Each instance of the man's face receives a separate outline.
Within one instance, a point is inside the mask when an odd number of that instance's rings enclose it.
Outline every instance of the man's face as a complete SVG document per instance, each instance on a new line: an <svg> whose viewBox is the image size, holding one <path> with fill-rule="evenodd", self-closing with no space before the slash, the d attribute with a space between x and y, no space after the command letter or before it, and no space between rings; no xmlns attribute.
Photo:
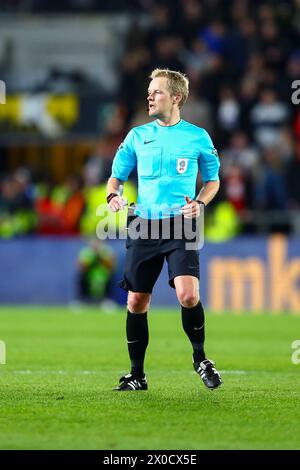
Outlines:
<svg viewBox="0 0 300 470"><path fill-rule="evenodd" d="M167 77L157 77L152 80L149 85L148 92L148 108L149 116L154 117L161 117L169 114L174 106L173 97L171 97L170 93L167 86Z"/></svg>

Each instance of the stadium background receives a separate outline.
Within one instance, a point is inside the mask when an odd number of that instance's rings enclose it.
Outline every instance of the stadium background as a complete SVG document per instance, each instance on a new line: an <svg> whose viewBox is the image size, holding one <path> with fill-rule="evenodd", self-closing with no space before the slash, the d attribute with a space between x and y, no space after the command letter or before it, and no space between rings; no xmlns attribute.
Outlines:
<svg viewBox="0 0 300 470"><path fill-rule="evenodd" d="M97 223L96 207L105 201L105 183L110 174L111 162L117 147L130 127L149 121L146 110L145 93L150 70L158 66L185 71L190 79L190 97L183 113L184 118L207 129L212 136L221 157L222 190L206 213L206 247L202 261L202 294L206 305L216 308L210 299L218 297L220 288L231 292L219 302L219 309L240 309L300 310L300 297L297 293L300 261L296 243L300 232L300 107L292 102L293 82L300 77L299 20L298 1L256 2L181 1L169 2L103 2L74 0L63 2L31 1L2 2L0 37L1 41L0 74L6 85L6 104L0 106L0 176L1 302L68 303L75 299L76 250L80 248L80 237L94 237ZM293 273L283 294L276 292L277 276L281 277L289 261L295 257ZM164 273L153 301L174 304L175 298L166 286ZM285 238L279 260L272 262L276 249L270 238L273 233L281 233ZM123 245L115 244L120 264L115 279L121 278ZM136 199L136 180L133 174L128 196L130 202ZM255 302L256 283L264 285L264 300ZM240 276L245 284L245 299L236 299ZM125 296L116 289L115 299L123 304ZM215 256L222 259L223 267L216 266ZM235 263L236 269L226 269L226 263ZM248 260L255 256L255 268Z"/></svg>
<svg viewBox="0 0 300 470"><path fill-rule="evenodd" d="M79 251L95 233L99 219L96 215L96 207L105 201L105 187L116 149L130 128L148 121L145 99L149 73L158 66L184 71L190 79L190 96L181 117L208 130L219 152L221 163L221 191L205 213L205 244L201 254L201 295L214 325L213 313L224 314L216 331L222 336L223 327L230 341L231 330L242 340L245 326L251 330L260 313L262 319L256 336L245 343L254 357L264 354L278 371L290 364L291 342L299 337L300 290L300 124L299 93L293 85L300 77L300 2L296 0L258 1L184 0L164 1L152 0L112 1L84 0L2 0L0 10L0 78L6 85L6 102L0 105L0 298L2 317L0 339L17 345L14 367L27 358L21 337L14 337L14 322L42 326L42 313L47 325L60 320L67 337L70 311L76 296L76 264ZM161 307L163 319L176 304L174 292L167 286L165 269L154 291L153 304ZM110 240L118 261L114 282L120 278L124 256L124 241ZM92 315L102 315L100 306L93 313L84 311L82 321L92 336L98 324ZM8 441L4 439L1 448L32 448L32 442L26 439ZM224 367L242 369L228 343ZM125 196L132 202L136 197L136 174L125 188ZM122 444L109 439L97 445L134 448L136 441L130 439ZM124 310L125 294L116 286L110 295L122 307L118 313ZM278 448L296 445L294 440L284 441L280 435L273 445ZM251 438L239 444L245 448L261 445ZM223 346L215 340L214 347L223 361ZM233 322L232 312L246 318L245 323ZM79 367L99 367L96 361L88 365L78 360ZM43 331L40 336L51 345L50 333ZM108 372L112 361L103 359L102 366ZM55 444L51 443L36 440L41 449ZM174 439L165 446L179 446L182 441ZM270 312L283 317L280 326ZM48 312L46 305L64 307ZM268 351L260 350L261 341L268 344ZM124 223L124 213L117 224L121 230ZM72 447L69 441L62 440L60 446ZM239 440L237 436L228 446L233 448ZM273 327L274 339L266 337ZM39 355L38 344L31 349ZM212 445L221 448L223 440ZM73 446L86 445L75 440ZM92 350L97 356L95 340Z"/></svg>

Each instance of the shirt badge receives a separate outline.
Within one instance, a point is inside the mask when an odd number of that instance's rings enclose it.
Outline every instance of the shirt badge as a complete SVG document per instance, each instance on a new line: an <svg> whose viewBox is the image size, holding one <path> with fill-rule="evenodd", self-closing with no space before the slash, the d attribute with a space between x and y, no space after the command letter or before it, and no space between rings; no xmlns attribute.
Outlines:
<svg viewBox="0 0 300 470"><path fill-rule="evenodd" d="M187 171L188 165L188 159L186 158L177 158L177 163L176 168L178 173L181 174L185 173Z"/></svg>

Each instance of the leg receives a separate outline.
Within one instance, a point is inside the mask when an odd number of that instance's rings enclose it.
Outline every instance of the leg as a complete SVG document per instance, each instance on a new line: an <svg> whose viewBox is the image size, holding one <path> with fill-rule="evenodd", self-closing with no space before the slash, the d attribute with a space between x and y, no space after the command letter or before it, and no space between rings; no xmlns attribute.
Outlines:
<svg viewBox="0 0 300 470"><path fill-rule="evenodd" d="M184 243L181 247L170 251L167 256L169 275L169 284L176 289L177 297L181 306L183 327L185 332L190 340L193 348L193 355L194 361L201 361L205 358L204 349L204 314L201 302L199 296L199 254L198 250L187 250Z"/></svg>
<svg viewBox="0 0 300 470"><path fill-rule="evenodd" d="M182 322L184 330L191 342L193 349L193 358L194 362L202 362L205 358L204 348L205 332L205 325L204 312L199 295L199 281L196 277L188 275L182 275L174 278L174 283L176 291L177 297L181 305L182 318Z"/></svg>
<svg viewBox="0 0 300 470"><path fill-rule="evenodd" d="M147 313L150 303L152 289L163 266L164 257L159 254L157 244L149 244L135 243L130 239L126 256L124 277L121 286L128 291L126 330L127 338L128 350L131 363L131 372L120 380L121 384L115 389L124 391L133 390L147 390L147 384L144 372L144 362L145 354L149 339L147 317Z"/></svg>
<svg viewBox="0 0 300 470"><path fill-rule="evenodd" d="M117 390L126 391L135 390L148 390L147 381L144 372L144 362L146 349L148 345L149 339L147 312L150 304L151 294L147 293L129 291L128 294L127 307L128 305L126 324L126 331L128 351L131 364L131 370L129 374L120 379L120 385L114 389Z"/></svg>
<svg viewBox="0 0 300 470"><path fill-rule="evenodd" d="M128 307L126 325L127 344L131 365L131 374L136 377L143 377L144 373L144 361L146 349L148 345L149 339L147 316L148 307L149 309L151 294L133 292L129 291L128 298Z"/></svg>
<svg viewBox="0 0 300 470"><path fill-rule="evenodd" d="M149 340L147 313L150 305L151 295L150 293L162 267L163 257L155 257L147 262L141 260L140 265L136 262L134 267L126 278L132 279L131 283L135 286L135 291L129 290L127 304L128 309L127 314L126 329L128 350L131 363L131 375L141 378L144 374L144 362L146 350ZM139 267L138 273L133 271ZM141 291L138 290L141 284ZM143 255L141 252L141 259Z"/></svg>
<svg viewBox="0 0 300 470"><path fill-rule="evenodd" d="M201 378L206 387L212 390L220 386L222 382L220 375L214 366L214 362L205 358L204 346L205 334L205 324L204 311L199 296L199 282L197 278L189 275L183 275L174 278L174 283L178 299L182 307L182 321L184 330L189 338L193 348L193 358L194 368Z"/></svg>
<svg viewBox="0 0 300 470"><path fill-rule="evenodd" d="M130 291L128 293L128 298L127 303L128 309L131 313L138 314L143 314L147 313L149 306L150 306L151 294L147 293L134 292Z"/></svg>
<svg viewBox="0 0 300 470"><path fill-rule="evenodd" d="M181 305L186 308L193 308L198 304L200 299L199 294L199 281L196 277L189 275L181 275L174 278L174 283L177 297Z"/></svg>

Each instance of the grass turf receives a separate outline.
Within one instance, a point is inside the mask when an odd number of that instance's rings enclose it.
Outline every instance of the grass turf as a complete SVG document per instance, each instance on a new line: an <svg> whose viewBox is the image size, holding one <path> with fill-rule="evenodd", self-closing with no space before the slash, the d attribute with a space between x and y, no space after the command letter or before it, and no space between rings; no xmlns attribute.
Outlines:
<svg viewBox="0 0 300 470"><path fill-rule="evenodd" d="M215 392L205 389L200 379L192 370L190 345L182 330L180 316L175 310L153 309L149 315L150 337L146 365L149 388L147 392L120 393L111 391L121 374L128 371L127 348L124 340L125 316L121 310L107 315L94 308L73 312L65 308L26 307L1 307L0 312L0 340L5 341L7 350L7 365L0 365L0 449L254 449L300 449L300 366L291 363L291 343L300 337L300 317L283 315L207 315L207 355L216 361L225 384Z"/></svg>

